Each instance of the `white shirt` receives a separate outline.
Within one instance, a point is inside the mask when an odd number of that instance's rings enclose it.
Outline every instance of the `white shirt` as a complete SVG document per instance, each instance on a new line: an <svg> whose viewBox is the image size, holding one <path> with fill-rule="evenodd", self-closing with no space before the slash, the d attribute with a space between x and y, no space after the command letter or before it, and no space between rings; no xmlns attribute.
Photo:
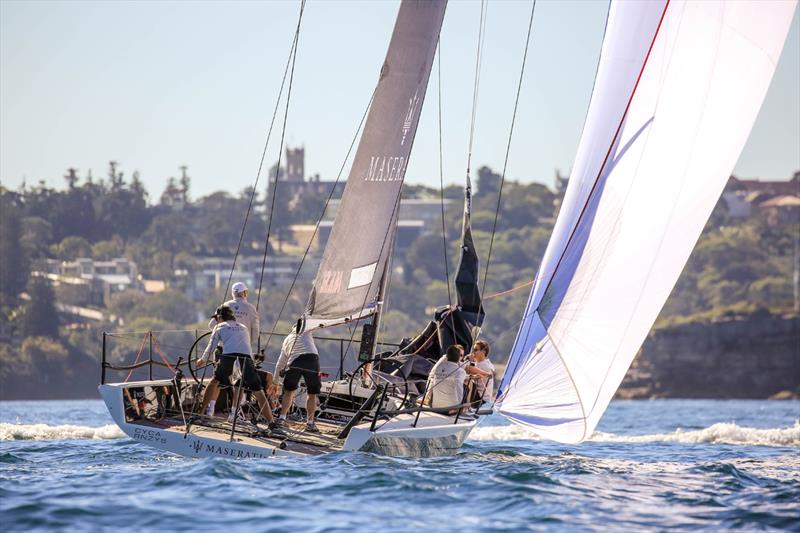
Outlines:
<svg viewBox="0 0 800 533"><path fill-rule="evenodd" d="M305 332L299 335L294 331L287 335L283 342L280 355L276 364L275 379L278 384L283 384L283 376L281 376L281 371L292 364L300 355L308 353L319 354L317 349L311 332Z"/></svg>
<svg viewBox="0 0 800 533"><path fill-rule="evenodd" d="M429 375L427 399L432 399L431 407L440 408L452 407L462 403L464 382L467 378L467 374L462 365L463 364L448 361L446 356L442 356L432 369Z"/></svg>
<svg viewBox="0 0 800 533"><path fill-rule="evenodd" d="M250 338L250 342L254 350L258 347L258 339L260 332L260 317L255 307L242 297L237 297L224 303L223 305L230 307L233 312L237 322L245 325L249 331ZM213 329L216 324L216 319L212 318L208 324L209 329Z"/></svg>
<svg viewBox="0 0 800 533"><path fill-rule="evenodd" d="M491 402L494 391L494 376L488 377L480 377L475 384L478 393L484 402ZM486 372L490 372L494 375L495 367L488 358L475 363L475 367Z"/></svg>
<svg viewBox="0 0 800 533"><path fill-rule="evenodd" d="M249 331L245 325L232 320L217 324L214 328L209 342L200 359L205 362L218 344L222 343L223 354L242 354L251 355Z"/></svg>

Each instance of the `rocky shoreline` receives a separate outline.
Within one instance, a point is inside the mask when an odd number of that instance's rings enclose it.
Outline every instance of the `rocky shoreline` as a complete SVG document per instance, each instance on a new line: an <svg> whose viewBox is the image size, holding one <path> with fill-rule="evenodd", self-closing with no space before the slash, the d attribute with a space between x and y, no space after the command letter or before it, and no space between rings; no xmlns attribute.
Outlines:
<svg viewBox="0 0 800 533"><path fill-rule="evenodd" d="M763 310L759 312L730 316L714 320L701 320L655 328L651 332L618 391L617 398L719 398L800 399L800 318L796 315L775 315Z"/></svg>

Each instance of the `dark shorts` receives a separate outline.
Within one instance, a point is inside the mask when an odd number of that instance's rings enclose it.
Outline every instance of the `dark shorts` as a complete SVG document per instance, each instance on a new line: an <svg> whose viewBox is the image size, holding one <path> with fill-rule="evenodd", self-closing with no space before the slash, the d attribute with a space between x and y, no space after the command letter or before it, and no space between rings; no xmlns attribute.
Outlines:
<svg viewBox="0 0 800 533"><path fill-rule="evenodd" d="M319 356L312 353L308 353L298 356L295 360L287 369L284 377L283 384L284 390L293 391L298 388L301 377L303 378L309 394L319 394L321 390L321 380L319 374L320 369Z"/></svg>
<svg viewBox="0 0 800 533"><path fill-rule="evenodd" d="M235 361L238 359L242 373L242 384L244 389L251 391L257 391L262 390L261 381L255 369L252 359L249 355L239 354L224 354L219 359L214 376L223 387L229 385L229 379L233 371Z"/></svg>

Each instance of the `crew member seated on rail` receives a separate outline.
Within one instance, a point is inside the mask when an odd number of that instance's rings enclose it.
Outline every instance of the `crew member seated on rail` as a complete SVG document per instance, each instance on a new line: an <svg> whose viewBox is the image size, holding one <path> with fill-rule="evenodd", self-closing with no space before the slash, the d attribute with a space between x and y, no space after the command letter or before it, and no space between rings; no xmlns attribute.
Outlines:
<svg viewBox="0 0 800 533"><path fill-rule="evenodd" d="M470 389L471 393L470 400L472 408L477 409L483 404L491 402L494 389L494 366L488 358L490 351L489 343L483 340L478 340L473 345L472 352L469 357L470 363L465 368L466 371L473 380L473 385Z"/></svg>
<svg viewBox="0 0 800 533"><path fill-rule="evenodd" d="M449 414L455 414L462 402L464 385L467 379L467 374L461 362L464 352L462 345L451 345L447 350L445 355L440 358L431 370L428 380L425 404L435 408L451 408Z"/></svg>
<svg viewBox="0 0 800 533"><path fill-rule="evenodd" d="M260 326L260 318L257 309L247 301L248 289L244 283L236 281L231 288L233 298L223 304L232 310L237 322L245 325L249 332L252 353L257 355ZM220 383L213 377L207 387L201 406L200 413L214 415L216 404L220 390ZM211 330L217 325L217 316L212 316L207 327ZM223 382L223 386L228 384ZM228 403L236 403L232 401Z"/></svg>
<svg viewBox="0 0 800 533"><path fill-rule="evenodd" d="M222 354L218 361L214 377L220 383L227 383L233 371L234 365L238 360L242 373L241 380L244 389L250 391L257 400L260 410L260 414L270 422L273 422L273 417L259 377L255 370L251 353L249 331L245 325L237 322L231 308L224 305L217 308L215 315L217 324L212 331L211 338L201 357L197 361L198 368L205 366L206 362L218 344L222 344Z"/></svg>

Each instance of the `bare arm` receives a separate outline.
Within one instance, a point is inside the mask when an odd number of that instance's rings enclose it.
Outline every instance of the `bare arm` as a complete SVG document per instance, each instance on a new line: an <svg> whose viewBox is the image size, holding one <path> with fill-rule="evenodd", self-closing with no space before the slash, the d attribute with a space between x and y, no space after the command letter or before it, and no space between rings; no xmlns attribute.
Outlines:
<svg viewBox="0 0 800 533"><path fill-rule="evenodd" d="M464 368L468 374L477 376L482 377L493 377L493 373L481 369L474 366L469 365Z"/></svg>

